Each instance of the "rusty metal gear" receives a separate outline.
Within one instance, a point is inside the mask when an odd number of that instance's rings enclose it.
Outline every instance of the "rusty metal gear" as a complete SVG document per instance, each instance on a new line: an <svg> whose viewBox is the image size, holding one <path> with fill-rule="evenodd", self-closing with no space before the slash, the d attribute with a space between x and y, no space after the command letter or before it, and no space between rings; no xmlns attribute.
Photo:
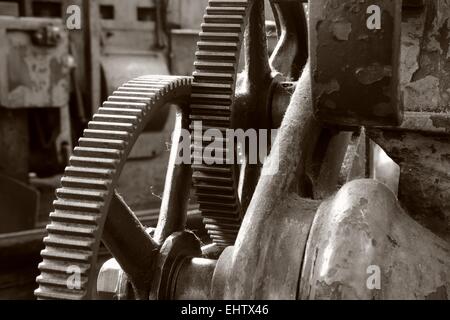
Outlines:
<svg viewBox="0 0 450 320"><path fill-rule="evenodd" d="M250 175L253 181L247 185L247 191L239 192L239 183L242 168L238 164L236 158L237 151L225 148L228 141L226 134L227 129L270 129L270 106L269 97L277 76L297 74L306 62L307 56L307 33L305 13L301 2L283 2L273 1L272 8L279 17L278 29L290 36L281 36L274 55L269 59L267 54L264 11L264 1L242 0L209 0L201 29L193 77L190 118L191 122L193 153L193 182L207 232L215 244L223 247L234 244L244 215L259 176L259 168L254 166ZM223 139L222 159L216 153L216 163L226 164L213 164L203 157L206 149L213 139L195 133L194 122L201 121L203 130L216 129L222 131ZM246 65L242 74L238 76L241 48L245 47ZM238 85L240 90L249 85L247 96L241 92L237 94ZM293 11L300 14L293 15Z"/></svg>
<svg viewBox="0 0 450 320"><path fill-rule="evenodd" d="M56 191L57 199L54 203L55 210L50 215L50 223L47 227L48 235L44 240L45 248L41 253L44 261L38 266L41 273L37 280L39 287L34 294L41 299L83 299L89 297L94 282L96 261L105 223L118 180L129 153L139 135L151 118L152 114L165 105L178 99L187 100L190 93L191 78L185 77L157 76L144 76L128 82L114 92L98 111L89 125L70 159L70 166L66 168L65 173L61 181L62 187ZM79 270L80 284L75 288L69 288L71 271Z"/></svg>

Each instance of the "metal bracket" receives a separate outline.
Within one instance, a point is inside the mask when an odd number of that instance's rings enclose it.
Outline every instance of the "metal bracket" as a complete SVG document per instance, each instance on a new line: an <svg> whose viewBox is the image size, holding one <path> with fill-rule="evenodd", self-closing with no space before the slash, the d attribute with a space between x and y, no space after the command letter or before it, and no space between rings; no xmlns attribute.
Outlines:
<svg viewBox="0 0 450 320"><path fill-rule="evenodd" d="M315 114L317 118L328 123L350 126L397 125L401 123L403 110L400 100L399 79L399 70L402 2L393 0L365 0L356 2L349 0L317 0L310 2L310 53L312 68L312 86Z"/></svg>

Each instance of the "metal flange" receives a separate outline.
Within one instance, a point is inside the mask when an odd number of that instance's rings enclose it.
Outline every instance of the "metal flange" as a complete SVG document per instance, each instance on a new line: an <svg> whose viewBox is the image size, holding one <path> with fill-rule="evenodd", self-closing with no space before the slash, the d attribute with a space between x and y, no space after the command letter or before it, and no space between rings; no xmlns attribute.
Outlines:
<svg viewBox="0 0 450 320"><path fill-rule="evenodd" d="M149 298L151 300L168 300L172 298L176 285L176 279L184 260L190 257L200 257L202 253L200 240L191 232L186 231L175 233L168 237L161 248L154 265L152 286L150 291Z"/></svg>

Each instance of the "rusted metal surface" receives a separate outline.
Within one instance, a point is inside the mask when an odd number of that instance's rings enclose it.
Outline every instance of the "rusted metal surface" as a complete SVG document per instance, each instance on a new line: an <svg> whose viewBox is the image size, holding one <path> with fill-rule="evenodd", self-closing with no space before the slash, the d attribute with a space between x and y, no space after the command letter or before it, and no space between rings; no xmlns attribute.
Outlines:
<svg viewBox="0 0 450 320"><path fill-rule="evenodd" d="M404 123L398 128L384 128L372 129L368 131L369 136L384 149L387 153L400 167L399 198L409 214L422 224L443 238L450 240L450 196L449 192L450 152L450 74L448 34L450 29L448 24L450 5L445 1L438 1L424 1L424 7L414 10L404 10L402 29L402 42L401 85L406 113Z"/></svg>
<svg viewBox="0 0 450 320"><path fill-rule="evenodd" d="M252 299L275 298L296 299L296 291L298 278L302 260L304 243L309 232L310 223L318 204L310 200L301 199L289 192L295 188L305 171L305 160L307 156L305 152L316 140L320 132L320 127L313 118L310 96L309 66L307 66L299 82L268 161L265 167L243 222L233 251L227 261L219 261L219 268L228 268L226 278L216 277L223 288L216 293L221 295L214 298L235 299ZM264 170L270 169L270 161L280 161L280 167L276 174L264 175ZM228 267L220 267L220 263L225 263ZM284 259L284 263L278 263L280 259Z"/></svg>
<svg viewBox="0 0 450 320"><path fill-rule="evenodd" d="M404 106L406 111L414 111L424 113L430 112L435 113L450 113L450 60L449 41L448 37L449 31L448 21L450 17L450 4L443 0L436 1L425 1L425 7L420 10L405 12L402 27L402 51L401 76L400 81L404 99Z"/></svg>
<svg viewBox="0 0 450 320"><path fill-rule="evenodd" d="M440 299L447 300L450 296L450 245L417 223L404 212L393 193L382 183L371 180L356 180L346 185L331 199L323 203L317 213L308 241L302 274L299 295L301 299ZM379 286L370 279L370 275L379 276Z"/></svg>
<svg viewBox="0 0 450 320"><path fill-rule="evenodd" d="M0 39L2 46L0 53L0 59L5 66L3 70L7 70L1 78L0 85L1 89L0 103L3 107L12 108L63 107L68 104L69 95L68 35L60 20L20 18L12 18L2 17L0 21Z"/></svg>
<svg viewBox="0 0 450 320"><path fill-rule="evenodd" d="M400 100L399 79L400 40L401 24L401 1L384 0L378 1L345 1L322 0L310 2L310 56L312 67L313 95L316 116L323 121L343 125L398 125L401 121L403 108ZM367 15L368 7L374 4L380 9L381 29L369 29L368 22L371 13Z"/></svg>
<svg viewBox="0 0 450 320"><path fill-rule="evenodd" d="M370 137L385 150L388 154L400 167L399 199L408 212L422 224L443 238L450 241L450 144L450 135L439 135L427 133L383 130L377 131L373 130L369 132Z"/></svg>

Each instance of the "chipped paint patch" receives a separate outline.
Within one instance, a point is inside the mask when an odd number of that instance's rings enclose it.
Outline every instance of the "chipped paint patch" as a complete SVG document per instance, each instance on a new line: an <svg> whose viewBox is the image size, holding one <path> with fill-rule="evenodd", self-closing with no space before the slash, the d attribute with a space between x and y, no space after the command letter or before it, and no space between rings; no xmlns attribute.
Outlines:
<svg viewBox="0 0 450 320"><path fill-rule="evenodd" d="M333 35L337 40L342 41L348 41L349 39L350 33L352 32L352 28L351 23L343 21L336 21L331 24L331 31Z"/></svg>
<svg viewBox="0 0 450 320"><path fill-rule="evenodd" d="M370 85L380 81L387 77L392 77L392 66L383 66L378 63L373 63L371 65L357 69L355 73L357 80L361 83L365 85Z"/></svg>
<svg viewBox="0 0 450 320"><path fill-rule="evenodd" d="M429 75L421 79L410 83L405 86L403 91L404 97L404 103L408 110L421 111L436 111L439 107L439 93L440 79L432 75Z"/></svg>

